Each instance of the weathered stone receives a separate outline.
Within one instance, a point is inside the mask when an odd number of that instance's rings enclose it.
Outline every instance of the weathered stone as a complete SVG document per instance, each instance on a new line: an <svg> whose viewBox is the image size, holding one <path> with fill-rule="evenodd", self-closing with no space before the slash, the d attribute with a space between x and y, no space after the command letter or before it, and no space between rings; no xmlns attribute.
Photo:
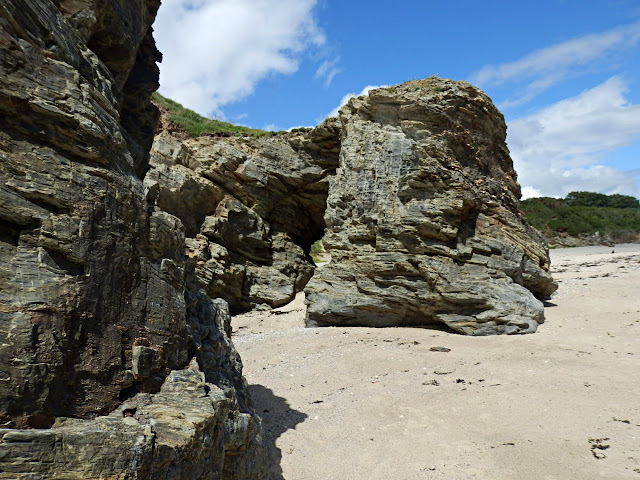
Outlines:
<svg viewBox="0 0 640 480"><path fill-rule="evenodd" d="M550 275L548 253L541 235L528 225L517 204L521 192L505 142L506 128L502 115L482 92L466 83L434 78L371 91L368 97L353 98L340 112L341 136L340 164L335 177L331 179L325 219L327 227L324 244L333 261L317 272L305 290L307 297L307 325L354 325L387 326L445 324L462 334L531 333L544 321L542 299L557 288Z"/></svg>
<svg viewBox="0 0 640 480"><path fill-rule="evenodd" d="M543 319L541 299L557 288L548 272L549 260L543 238L527 224L518 206L520 191L505 142L506 130L504 119L484 93L465 83L434 78L374 91L367 97L354 100L335 118L308 132L260 138L209 137L196 139L173 136L175 129L166 125L153 143L151 175L147 179L148 198L159 208L179 216L192 228L187 230L189 251L199 283L210 296L224 296L236 312L262 304L275 307L287 302L310 278L309 245L326 230L324 242L333 262L318 273L307 288L309 325L422 325L444 323L460 332L478 334L532 332ZM199 207L191 210L195 198Z"/></svg>
<svg viewBox="0 0 640 480"><path fill-rule="evenodd" d="M264 478L267 473L255 470L244 476L238 476L224 459L241 457L250 443L260 434L259 420L252 415L234 413L233 401L217 386L206 381L206 376L194 365L189 369L171 372L157 394L140 394L128 400L109 415L92 420L70 419L59 419L51 429L39 430L0 430L0 479L27 480L67 480L147 478L159 480L241 478Z"/></svg>
<svg viewBox="0 0 640 480"><path fill-rule="evenodd" d="M150 28L160 1L156 0L22 0L0 0L0 420L2 427L34 427L41 430L0 430L0 478L50 479L125 478L191 479L204 478L264 479L266 462L259 418L253 412L242 375L242 365L230 339L230 320L227 305L200 292L193 260L185 255L187 230L179 215L149 207L143 182L158 115L149 98L158 85L157 53Z"/></svg>
<svg viewBox="0 0 640 480"><path fill-rule="evenodd" d="M178 368L185 360L184 327L172 321L175 308L179 309L181 292L165 281L160 260L150 258L149 221L139 174L146 169L148 155L145 149L154 132L128 131L122 120L127 114L138 117L141 124L153 122L154 114L148 100L158 84L153 52L147 52L141 45L154 43L149 29L159 2L138 0L121 9L106 1L100 9L88 1L75 4L77 18L97 18L81 36L52 1L0 1L0 132L0 229L11 232L3 243L1 264L5 266L0 294L0 364L8 379L0 384L0 416L22 422L64 415L83 416L112 410L119 402L122 370L130 368L132 341L140 336L164 351L166 368ZM125 100L130 74L143 63L154 73L135 92L148 102L145 109L135 111ZM135 33L120 39L99 34L100 22L128 23ZM110 56L112 51L126 52L127 62L119 63ZM167 307L149 310L151 304ZM142 388L152 388L152 378Z"/></svg>
<svg viewBox="0 0 640 480"><path fill-rule="evenodd" d="M259 305L277 307L290 302L311 278L313 267L308 256L311 243L322 236L328 187L327 178L335 170L339 148L339 136L334 124L328 122L312 132L257 138L203 137L192 139L179 134L173 126L165 123L156 137L151 154L151 169L144 181L148 200L158 209L179 217L186 227L188 255L193 262L199 284L211 297L220 296L229 302L234 312L247 310Z"/></svg>

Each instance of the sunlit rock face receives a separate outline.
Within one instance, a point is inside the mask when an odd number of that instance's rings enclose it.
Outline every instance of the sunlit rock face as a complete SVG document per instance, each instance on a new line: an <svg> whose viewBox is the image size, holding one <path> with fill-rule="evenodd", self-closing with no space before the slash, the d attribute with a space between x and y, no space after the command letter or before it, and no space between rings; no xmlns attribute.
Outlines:
<svg viewBox="0 0 640 480"><path fill-rule="evenodd" d="M434 78L371 91L368 97L353 98L339 114L341 145L337 174L330 181L325 222L324 244L333 259L329 265L317 270L306 290L308 308L306 321L308 326L336 325L397 326L443 324L460 333L478 335L534 332L544 319L542 299L558 288L550 276L548 252L542 237L528 225L518 206L520 190L505 141L506 127L503 117L484 93L466 83Z"/></svg>
<svg viewBox="0 0 640 480"><path fill-rule="evenodd" d="M160 2L156 0L0 0L0 424L7 429L0 430L0 472L10 478L219 478L219 471L229 478L264 478L266 466L259 419L254 415L242 377L240 360L230 340L230 316L225 302L211 299L198 288L192 263L185 256L185 227L178 217L149 207L143 182L158 115L149 98L157 88L159 55L153 40L151 26ZM189 424L177 421L181 401L193 400L182 413ZM32 426L38 430L16 430Z"/></svg>
<svg viewBox="0 0 640 480"><path fill-rule="evenodd" d="M324 235L324 244L333 261L317 271L307 287L307 326L338 325L398 326L405 325L444 325L464 334L532 333L544 319L542 300L557 288L549 273L549 256L543 237L528 225L519 207L520 188L505 142L506 126L503 117L484 93L467 83L434 78L372 91L368 96L354 99L334 118L309 131L256 138L216 136L191 138L167 122L153 144L151 170L144 181L148 200L157 209L178 217L186 227L188 253L201 286L210 295L226 298L235 312L262 306L277 307L291 300L309 279L313 271L307 255L312 241Z"/></svg>

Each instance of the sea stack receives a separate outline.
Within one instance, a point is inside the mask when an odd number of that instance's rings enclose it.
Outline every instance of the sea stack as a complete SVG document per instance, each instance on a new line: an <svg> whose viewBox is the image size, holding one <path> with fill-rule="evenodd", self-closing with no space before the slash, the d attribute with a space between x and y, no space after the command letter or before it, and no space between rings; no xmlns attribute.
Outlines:
<svg viewBox="0 0 640 480"><path fill-rule="evenodd" d="M324 244L333 261L317 271L305 290L308 307L306 325L408 326L442 324L458 332L473 335L531 333L544 319L542 300L558 288L550 276L548 251L543 237L528 225L519 207L520 189L506 143L505 119L483 92L468 84L435 77L371 91L368 96L352 99L339 113L341 148L336 176L329 181Z"/></svg>

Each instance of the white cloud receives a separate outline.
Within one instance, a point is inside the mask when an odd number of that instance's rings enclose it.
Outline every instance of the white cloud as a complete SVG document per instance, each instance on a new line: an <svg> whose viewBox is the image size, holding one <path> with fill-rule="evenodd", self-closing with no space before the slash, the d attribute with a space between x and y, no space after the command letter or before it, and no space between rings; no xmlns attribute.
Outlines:
<svg viewBox="0 0 640 480"><path fill-rule="evenodd" d="M350 99L368 94L372 90L387 87L387 85L383 85L375 86L369 85L364 88L359 94L351 93L346 94L341 100L339 105L334 108L327 116L327 118L332 117L338 116L339 111L343 106L347 104Z"/></svg>
<svg viewBox="0 0 640 480"><path fill-rule="evenodd" d="M154 28L158 45L164 57L161 69L161 93L205 115L220 114L220 107L250 95L260 80L270 74L290 74L297 71L302 53L308 49L322 46L327 40L315 22L313 9L318 0L163 0Z"/></svg>
<svg viewBox="0 0 640 480"><path fill-rule="evenodd" d="M572 98L566 99L528 116L509 122L507 140L521 184L528 195L563 196L570 191L580 190L597 191L608 193L623 193L637 196L640 192L638 185L638 172L624 172L601 164L604 155L619 148L640 140L640 105L630 104L625 97L628 89L621 77L613 77L605 82Z"/></svg>
<svg viewBox="0 0 640 480"><path fill-rule="evenodd" d="M541 193L534 188L530 186L524 186L526 187L522 187L522 199L534 198L543 196Z"/></svg>
<svg viewBox="0 0 640 480"><path fill-rule="evenodd" d="M327 60L322 63L317 70L315 74L315 79L324 79L324 83L325 87L329 87L334 78L338 74L342 71L338 66L340 59L336 58L332 60Z"/></svg>
<svg viewBox="0 0 640 480"><path fill-rule="evenodd" d="M581 68L585 68L597 61L608 60L622 49L635 47L640 42L640 22L599 33L591 34L538 50L516 61L495 65L488 65L471 75L471 82L484 87L497 86L512 82L525 85L515 98L505 101L499 105L503 108L524 104L545 90L571 75Z"/></svg>

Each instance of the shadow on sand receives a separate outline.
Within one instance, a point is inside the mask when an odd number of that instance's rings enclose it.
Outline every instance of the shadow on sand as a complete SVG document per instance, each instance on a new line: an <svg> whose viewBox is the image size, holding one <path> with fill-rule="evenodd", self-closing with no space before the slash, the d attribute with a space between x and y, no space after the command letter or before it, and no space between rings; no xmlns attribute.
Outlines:
<svg viewBox="0 0 640 480"><path fill-rule="evenodd" d="M261 385L249 385L248 389L253 402L256 413L262 417L267 446L272 467L270 473L269 480L284 480L281 466L282 452L276 445L276 440L286 431L294 428L308 417L306 414L291 408L286 399L275 395L271 390Z"/></svg>

